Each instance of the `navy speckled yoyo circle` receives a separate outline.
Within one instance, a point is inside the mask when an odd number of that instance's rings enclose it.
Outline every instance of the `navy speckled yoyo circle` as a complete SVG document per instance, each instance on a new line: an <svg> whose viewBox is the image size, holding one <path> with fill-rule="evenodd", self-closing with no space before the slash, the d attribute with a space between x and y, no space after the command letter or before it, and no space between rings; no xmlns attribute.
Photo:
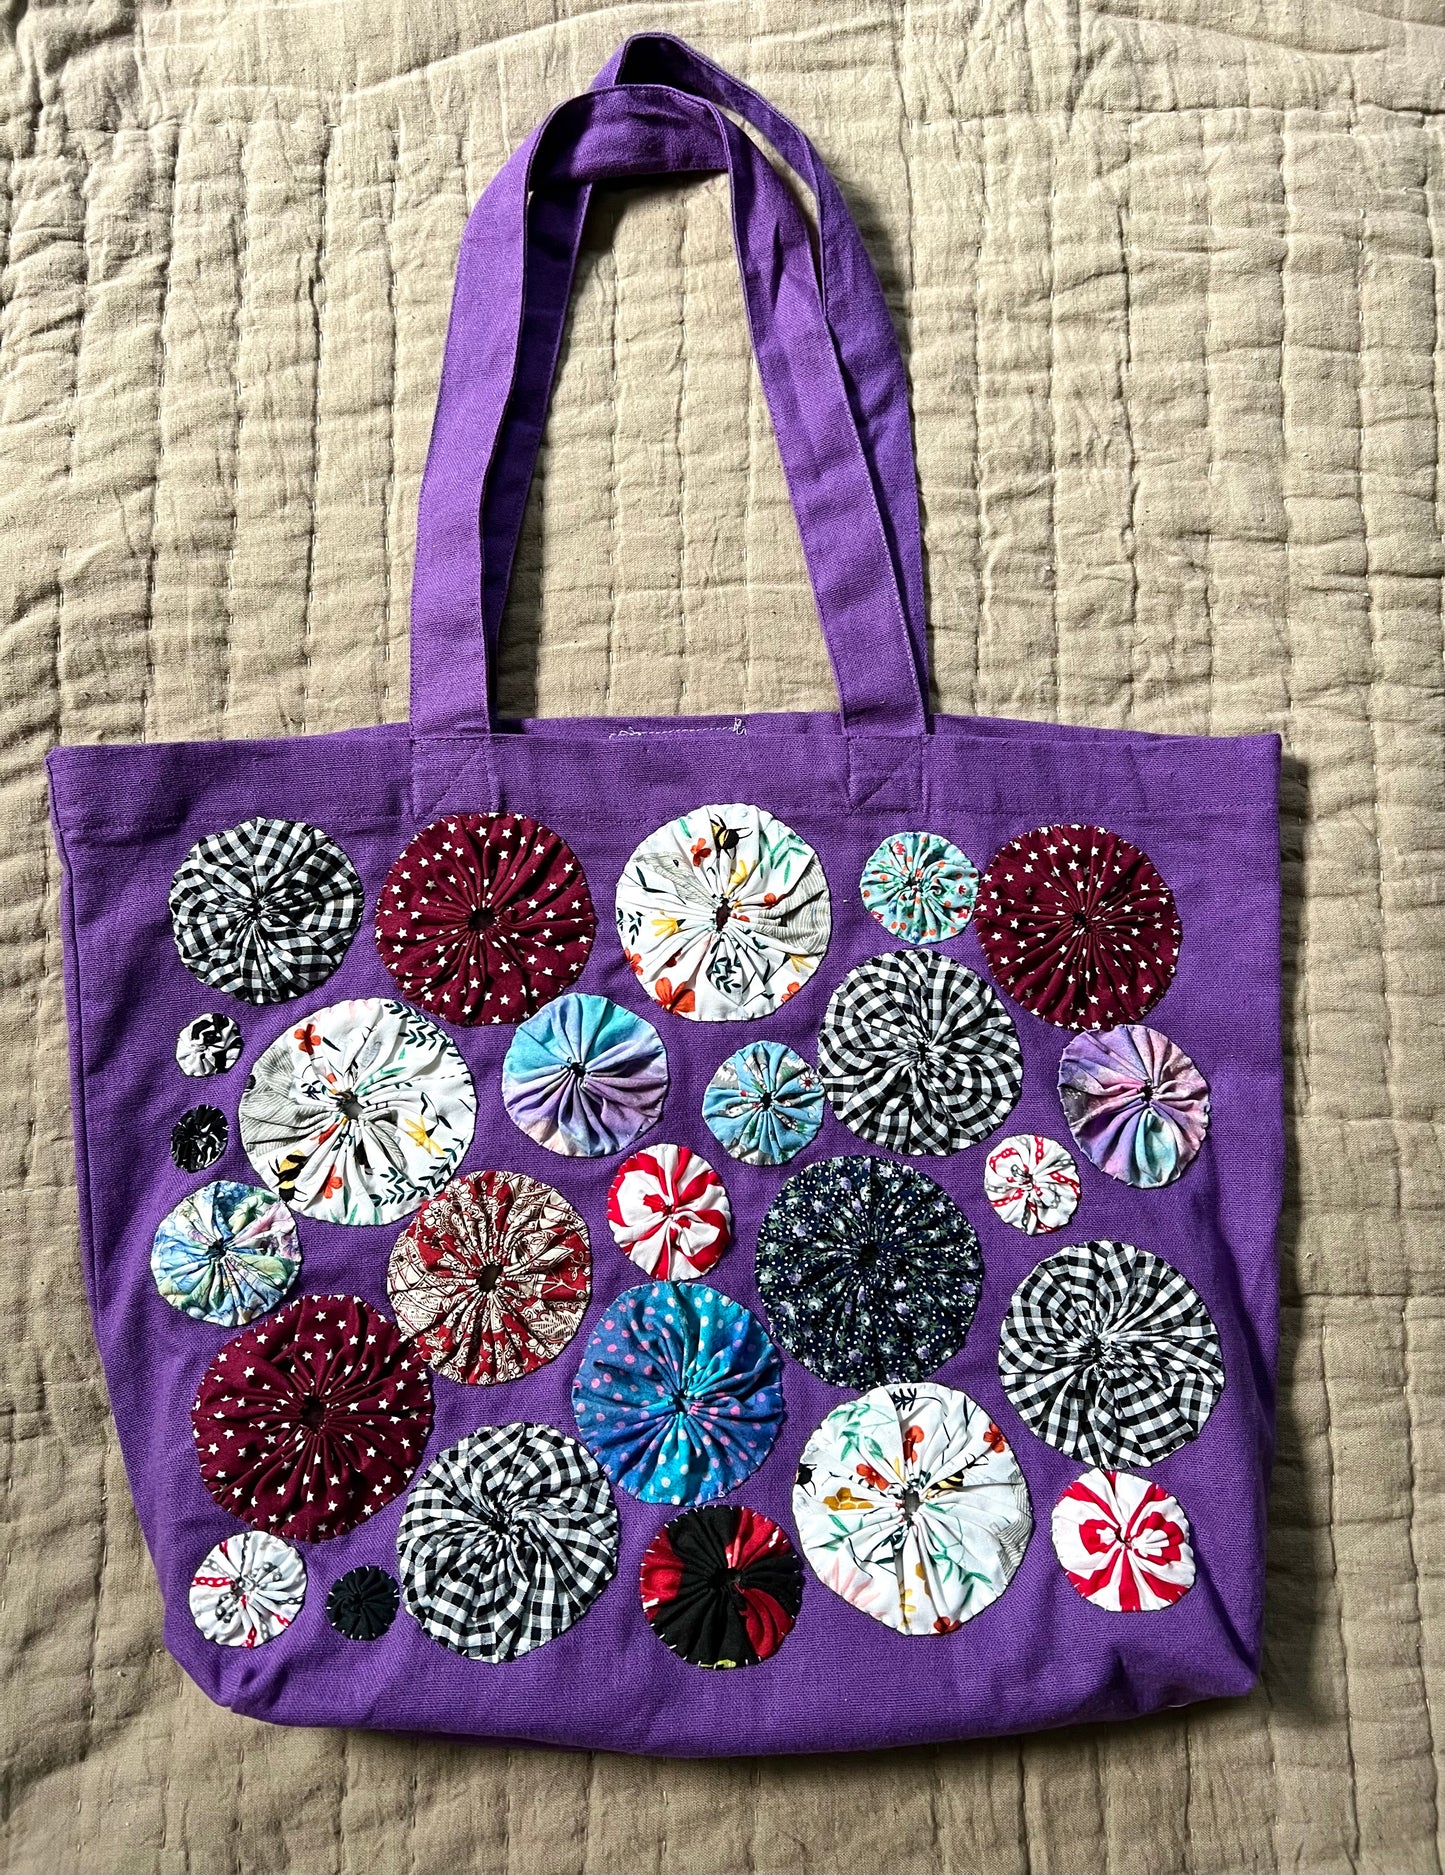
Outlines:
<svg viewBox="0 0 1445 1875"><path fill-rule="evenodd" d="M983 1263L975 1231L952 1199L924 1173L889 1160L851 1155L813 1163L790 1179L768 1211L760 1231L757 1254L758 1284L778 1341L801 1363L832 1384L864 1390L885 1382L923 1380L960 1350L974 1316L983 1279Z"/></svg>

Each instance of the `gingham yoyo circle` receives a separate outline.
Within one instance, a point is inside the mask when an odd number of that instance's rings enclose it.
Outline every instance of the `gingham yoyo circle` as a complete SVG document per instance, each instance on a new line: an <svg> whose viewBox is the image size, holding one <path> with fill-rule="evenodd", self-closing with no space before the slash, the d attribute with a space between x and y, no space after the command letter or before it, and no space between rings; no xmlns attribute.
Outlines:
<svg viewBox="0 0 1445 1875"><path fill-rule="evenodd" d="M1066 1248L1038 1264L1017 1288L1000 1331L999 1372L1006 1395L1025 1423L1045 1442L1087 1464L1108 1468L1153 1465L1198 1436L1222 1392L1225 1378L1218 1331L1201 1297L1181 1272L1150 1252L1116 1240L1101 1239Z"/></svg>

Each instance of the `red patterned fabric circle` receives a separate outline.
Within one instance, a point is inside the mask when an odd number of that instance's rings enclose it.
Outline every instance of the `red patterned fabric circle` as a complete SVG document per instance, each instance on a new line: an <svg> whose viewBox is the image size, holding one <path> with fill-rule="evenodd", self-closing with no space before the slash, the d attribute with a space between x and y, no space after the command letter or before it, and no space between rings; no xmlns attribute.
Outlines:
<svg viewBox="0 0 1445 1875"><path fill-rule="evenodd" d="M989 964L1004 988L1026 1009L1059 1027L1095 1031L1138 1020L1162 997L1174 975L1182 933L1173 894L1145 853L1128 841L1101 827L1076 824L1042 826L1007 843L994 857L981 883L974 923Z"/></svg>
<svg viewBox="0 0 1445 1875"><path fill-rule="evenodd" d="M582 971L594 939L597 919L580 862L559 835L532 818L517 815L468 813L437 820L415 836L391 867L377 903L376 936L379 951L404 997L445 1019L461 1025L521 1022L570 986Z"/></svg>
<svg viewBox="0 0 1445 1875"><path fill-rule="evenodd" d="M710 1163L684 1146L665 1144L637 1151L622 1164L609 1189L607 1207L609 1224L620 1249L647 1274L660 1279L685 1280L701 1275L713 1266L732 1240L732 1215L728 1194Z"/></svg>
<svg viewBox="0 0 1445 1875"><path fill-rule="evenodd" d="M300 1541L321 1541L350 1531L400 1493L420 1462L434 1415L429 1377L391 1321L358 1297L306 1296L224 1345L205 1372L192 1410L193 1436L204 1482L218 1505L247 1524Z"/></svg>
<svg viewBox="0 0 1445 1875"><path fill-rule="evenodd" d="M427 1201L394 1246L387 1270L388 1291L401 1333L413 1338L418 1352L434 1369L463 1384L485 1385L514 1380L556 1358L579 1329L590 1293L591 1259L585 1224L570 1204L546 1183L523 1175L483 1170L464 1176Z"/></svg>

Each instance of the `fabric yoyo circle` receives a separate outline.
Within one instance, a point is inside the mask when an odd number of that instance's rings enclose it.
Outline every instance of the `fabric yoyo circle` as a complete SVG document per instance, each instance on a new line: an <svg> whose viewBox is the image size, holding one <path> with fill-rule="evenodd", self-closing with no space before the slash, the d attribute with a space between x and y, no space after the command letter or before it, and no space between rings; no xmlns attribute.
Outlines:
<svg viewBox="0 0 1445 1875"><path fill-rule="evenodd" d="M378 950L404 997L455 1024L518 1023L567 989L584 968L595 937L596 917L583 869L569 846L552 830L529 816L465 813L438 820L417 833L391 867L377 903L376 934Z"/></svg>
<svg viewBox="0 0 1445 1875"><path fill-rule="evenodd" d="M193 1319L238 1328L275 1307L293 1286L301 1265L301 1250L292 1214L274 1193L233 1181L214 1181L183 1199L162 1221L152 1242L151 1269L158 1290L167 1302Z"/></svg>
<svg viewBox="0 0 1445 1875"><path fill-rule="evenodd" d="M851 969L832 994L819 1038L818 1061L824 1086L838 1118L860 1137L900 1154L945 1155L975 1143L1002 1124L1018 1100L1023 1078L1022 1053L1013 1022L992 987L978 974L944 956L914 951L875 956Z"/></svg>
<svg viewBox="0 0 1445 1875"><path fill-rule="evenodd" d="M173 1126L170 1141L171 1158L178 1169L190 1173L202 1171L222 1158L228 1143L228 1126L224 1113L212 1105L201 1105L185 1111Z"/></svg>
<svg viewBox="0 0 1445 1875"><path fill-rule="evenodd" d="M983 1174L984 1194L1001 1220L1028 1234L1045 1234L1058 1230L1069 1222L1080 1198L1079 1172L1071 1155L1060 1143L1039 1134L1019 1134L1002 1140L988 1151Z"/></svg>
<svg viewBox="0 0 1445 1875"><path fill-rule="evenodd" d="M207 836L190 848L170 887L169 906L174 940L182 963L205 984L257 1005L288 1001L325 982L340 964L361 922L364 895L356 871L342 849L319 829L306 823L260 816Z"/></svg>
<svg viewBox="0 0 1445 1875"><path fill-rule="evenodd" d="M863 1390L885 1381L912 1381L934 1372L961 1349L977 1308L984 1270L976 1233L950 1196L923 1173L889 1160L851 1155L812 1163L791 1177L764 1217L757 1244L757 1283L776 1337L790 1354L831 1384Z"/></svg>
<svg viewBox="0 0 1445 1875"><path fill-rule="evenodd" d="M211 1548L193 1575L189 1591L189 1606L194 1623L204 1638L223 1646L253 1648L272 1641L292 1625L303 1604L307 1582L305 1563L297 1550L271 1534L250 1531L229 1536Z"/></svg>
<svg viewBox="0 0 1445 1875"><path fill-rule="evenodd" d="M198 1016L182 1027L178 1034L175 1052L177 1064L186 1076L197 1078L228 1072L239 1060L242 1050L242 1036L239 1027L230 1016L209 1013Z"/></svg>
<svg viewBox="0 0 1445 1875"><path fill-rule="evenodd" d="M220 1507L248 1524L303 1541L322 1541L351 1531L400 1493L420 1460L433 1421L429 1378L391 1322L358 1297L307 1295L231 1340L218 1352L202 1378L192 1412L195 1447L205 1485Z"/></svg>
<svg viewBox="0 0 1445 1875"><path fill-rule="evenodd" d="M701 1156L682 1146L666 1144L634 1152L619 1170L608 1191L607 1218L620 1250L651 1277L682 1281L699 1276L714 1265L732 1240L732 1215L729 1197L715 1171Z"/></svg>
<svg viewBox="0 0 1445 1875"><path fill-rule="evenodd" d="M626 1149L659 1118L668 1087L668 1067L662 1042L650 1023L606 997L569 993L520 1025L509 1047L502 1068L502 1100L516 1126L541 1146L562 1156L603 1157Z"/></svg>
<svg viewBox="0 0 1445 1875"><path fill-rule="evenodd" d="M804 1557L823 1583L853 1606L890 1628L909 1635L950 1634L996 1601L1008 1587L1032 1534L1032 1512L1024 1477L1001 1431L966 1393L936 1384L882 1386L837 1406L821 1423L803 1448L792 1503Z"/></svg>
<svg viewBox="0 0 1445 1875"><path fill-rule="evenodd" d="M926 832L905 832L889 836L876 848L864 866L860 881L861 899L871 915L890 934L912 944L936 944L962 934L971 919L978 888L978 871L961 849L940 835Z"/></svg>
<svg viewBox="0 0 1445 1875"><path fill-rule="evenodd" d="M1035 1015L1064 1028L1097 1030L1140 1019L1166 991L1175 973L1182 931L1173 894L1146 854L1124 838L1098 826L1076 824L1042 826L1007 843L994 857L983 877L974 922L990 967L1011 996Z"/></svg>
<svg viewBox="0 0 1445 1875"><path fill-rule="evenodd" d="M625 956L649 995L670 1012L704 1022L749 1019L770 1014L809 981L826 950L832 928L828 885L815 851L797 833L763 809L744 803L703 806L664 825L640 844L626 864L616 891L616 922Z"/></svg>
<svg viewBox="0 0 1445 1875"><path fill-rule="evenodd" d="M476 1116L476 1094L467 1068L453 1044L429 1018L394 1000L358 999L321 1008L278 1037L255 1062L239 1103L241 1141L256 1171L296 1210L330 1223L363 1226L394 1222L444 1184L471 1142Z"/></svg>
<svg viewBox="0 0 1445 1875"><path fill-rule="evenodd" d="M815 1070L791 1048L775 1041L755 1041L744 1046L720 1065L704 1093L702 1111L707 1126L732 1157L751 1165L780 1165L788 1162L813 1140L821 1125L824 1109L823 1091Z"/></svg>
<svg viewBox="0 0 1445 1875"><path fill-rule="evenodd" d="M663 1526L644 1553L639 1576L643 1612L656 1635L680 1658L692 1665L720 1670L758 1664L776 1654L794 1625L802 1602L803 1567L787 1535L771 1520L744 1506L720 1505L693 1509Z"/></svg>
<svg viewBox="0 0 1445 1875"><path fill-rule="evenodd" d="M592 1335L573 1385L573 1408L580 1432L614 1483L647 1502L677 1504L716 1499L733 1490L756 1470L773 1446L784 1417L781 1358L752 1312L703 1283L653 1282L626 1290L612 1303Z"/></svg>
<svg viewBox="0 0 1445 1875"><path fill-rule="evenodd" d="M999 1372L1005 1392L1022 1419L1044 1442L1088 1464L1105 1468L1152 1465L1197 1437L1223 1389L1225 1377L1217 1329L1198 1293L1180 1272L1150 1252L1113 1239L1067 1247L1037 1265L1016 1290L1000 1333Z"/></svg>
<svg viewBox="0 0 1445 1875"><path fill-rule="evenodd" d="M1210 1119L1209 1085L1191 1059L1162 1033L1138 1023L1103 1032L1077 1036L1064 1049L1059 1068L1059 1094L1066 1118L1077 1143L1094 1165L1111 1177L1138 1188L1155 1189L1171 1182L1192 1162L1204 1142Z"/></svg>
<svg viewBox="0 0 1445 1875"><path fill-rule="evenodd" d="M352 1641L371 1642L383 1637L390 1630L399 1606L399 1589L396 1581L389 1572L375 1565L364 1565L348 1571L331 1587L326 1604L326 1619L337 1632Z"/></svg>
<svg viewBox="0 0 1445 1875"><path fill-rule="evenodd" d="M427 1201L396 1242L387 1267L387 1288L400 1332L412 1340L418 1354L447 1378L467 1385L487 1385L514 1380L556 1358L578 1331L591 1290L591 1259L585 1223L571 1205L546 1183L523 1175L493 1171L467 1173Z"/></svg>
<svg viewBox="0 0 1445 1875"><path fill-rule="evenodd" d="M586 1448L545 1424L486 1425L440 1454L418 1481L403 1511L397 1542L405 1606L434 1641L468 1658L498 1663L513 1660L556 1638L583 1616L616 1571L620 1522L606 1479Z"/></svg>
<svg viewBox="0 0 1445 1875"><path fill-rule="evenodd" d="M1112 1612L1154 1612L1171 1606L1183 1597L1195 1580L1195 1565L1188 1520L1176 1499L1152 1481L1121 1472L1095 1469L1085 1473L1067 1488L1053 1509L1051 1529L1055 1553L1070 1582L1087 1601Z"/></svg>

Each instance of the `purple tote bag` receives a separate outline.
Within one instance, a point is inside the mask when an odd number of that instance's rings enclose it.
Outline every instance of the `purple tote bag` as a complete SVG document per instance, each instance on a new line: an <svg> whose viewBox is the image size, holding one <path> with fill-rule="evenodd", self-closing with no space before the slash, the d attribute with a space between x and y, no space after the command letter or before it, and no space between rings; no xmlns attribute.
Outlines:
<svg viewBox="0 0 1445 1875"><path fill-rule="evenodd" d="M275 1722L406 1728L663 1754L725 1754L886 1747L1117 1716L1247 1690L1258 1671L1278 1304L1273 1240L1282 1180L1275 738L1205 740L931 715L918 515L904 374L881 292L840 192L805 137L762 99L670 37L644 36L527 139L478 202L465 234L417 531L410 725L274 741L55 750L49 768L60 852L84 1275L129 1479L164 1596L167 1647L212 1699ZM841 700L838 714L498 722L489 705L499 623L592 182L726 170L747 315ZM735 117L752 122L814 194L814 234Z"/></svg>

